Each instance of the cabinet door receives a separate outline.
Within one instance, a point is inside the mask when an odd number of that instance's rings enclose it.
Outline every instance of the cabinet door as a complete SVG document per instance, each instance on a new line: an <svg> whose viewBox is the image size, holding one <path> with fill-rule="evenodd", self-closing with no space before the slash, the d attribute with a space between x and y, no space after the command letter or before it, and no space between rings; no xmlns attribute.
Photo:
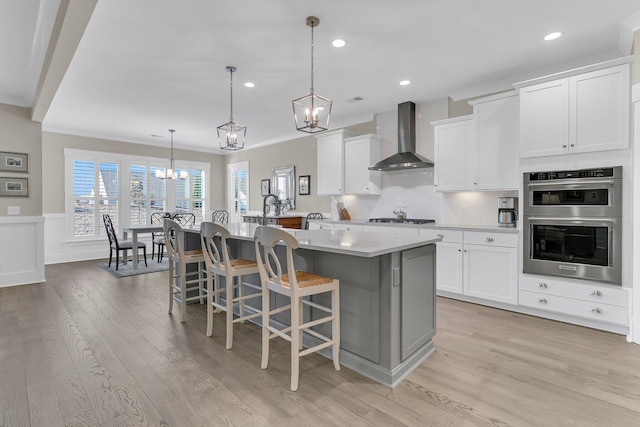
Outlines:
<svg viewBox="0 0 640 427"><path fill-rule="evenodd" d="M381 172L368 170L368 167L380 160L380 139L374 135L363 136L345 139L344 146L344 189L345 194L380 194L380 190Z"/></svg>
<svg viewBox="0 0 640 427"><path fill-rule="evenodd" d="M342 194L343 190L343 138L341 134L336 134L317 138L317 191L318 195L335 195Z"/></svg>
<svg viewBox="0 0 640 427"><path fill-rule="evenodd" d="M462 283L463 278L462 251L462 244L458 243L440 242L436 244L437 248L436 255L436 287L438 291L443 291L462 294L463 288Z"/></svg>
<svg viewBox="0 0 640 427"><path fill-rule="evenodd" d="M576 76L570 78L570 103L572 107L570 111L570 147L572 152L586 152L627 148L629 139L630 92L629 87L630 72L629 64L595 71Z"/></svg>
<svg viewBox="0 0 640 427"><path fill-rule="evenodd" d="M464 266L463 271L464 277L463 286L465 295L511 304L517 304L517 249L511 248L464 244Z"/></svg>
<svg viewBox="0 0 640 427"><path fill-rule="evenodd" d="M562 154L566 154L569 137L569 83L567 78L525 87L520 89L520 157L533 157Z"/></svg>
<svg viewBox="0 0 640 427"><path fill-rule="evenodd" d="M518 161L519 147L518 143L519 137L519 100L517 96L481 103L474 105L475 149L477 161L477 190L493 190L518 189L519 177Z"/></svg>
<svg viewBox="0 0 640 427"><path fill-rule="evenodd" d="M470 117L463 120L435 126L434 131L435 182L434 186L437 191L461 191L473 189L473 182L474 170L472 152L472 127L473 121Z"/></svg>

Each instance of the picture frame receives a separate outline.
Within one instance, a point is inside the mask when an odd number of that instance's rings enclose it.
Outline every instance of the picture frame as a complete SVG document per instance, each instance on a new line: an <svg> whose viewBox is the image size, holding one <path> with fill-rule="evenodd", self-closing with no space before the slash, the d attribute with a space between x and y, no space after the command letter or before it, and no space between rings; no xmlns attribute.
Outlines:
<svg viewBox="0 0 640 427"><path fill-rule="evenodd" d="M28 178L0 177L0 197L29 197L29 185Z"/></svg>
<svg viewBox="0 0 640 427"><path fill-rule="evenodd" d="M299 195L310 195L310 175L303 175L299 176L299 186L298 184L299 191Z"/></svg>
<svg viewBox="0 0 640 427"><path fill-rule="evenodd" d="M261 180L261 195L264 196L270 194L270 179L265 179Z"/></svg>
<svg viewBox="0 0 640 427"><path fill-rule="evenodd" d="M28 172L28 154L26 153L0 152L0 171L13 172Z"/></svg>

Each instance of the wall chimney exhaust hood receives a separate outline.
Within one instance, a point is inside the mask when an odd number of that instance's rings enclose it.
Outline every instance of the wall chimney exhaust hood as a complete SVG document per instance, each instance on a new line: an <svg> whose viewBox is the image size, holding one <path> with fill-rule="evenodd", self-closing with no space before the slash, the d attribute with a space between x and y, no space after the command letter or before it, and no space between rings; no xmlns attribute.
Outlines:
<svg viewBox="0 0 640 427"><path fill-rule="evenodd" d="M415 104L411 101L398 104L398 153L395 154L369 167L368 170L389 171L408 169L434 167L433 163L415 152L416 144L415 109Z"/></svg>

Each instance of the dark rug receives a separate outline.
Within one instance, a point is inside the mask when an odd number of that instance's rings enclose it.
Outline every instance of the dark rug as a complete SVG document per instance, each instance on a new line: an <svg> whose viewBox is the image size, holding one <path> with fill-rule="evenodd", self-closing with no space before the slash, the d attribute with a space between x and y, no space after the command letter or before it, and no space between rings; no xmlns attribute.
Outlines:
<svg viewBox="0 0 640 427"><path fill-rule="evenodd" d="M156 259L153 260L149 259L147 261L148 265L146 268L143 261L139 262L137 270L133 270L133 265L132 261L127 262L127 264L119 264L117 272L115 268L115 260L112 262L111 267L108 267L108 262L104 263L99 263L98 266L112 275L117 278L157 272L169 270L169 266L167 257L163 257L162 262L158 263Z"/></svg>

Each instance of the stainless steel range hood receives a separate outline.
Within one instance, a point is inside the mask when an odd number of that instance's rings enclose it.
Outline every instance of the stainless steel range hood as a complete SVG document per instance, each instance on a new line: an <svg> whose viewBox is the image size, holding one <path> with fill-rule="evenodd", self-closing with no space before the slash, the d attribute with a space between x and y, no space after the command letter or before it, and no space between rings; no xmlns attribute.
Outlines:
<svg viewBox="0 0 640 427"><path fill-rule="evenodd" d="M395 154L369 167L368 170L389 171L419 168L433 167L434 163L415 153L416 143L415 113L415 104L411 101L398 104L398 153Z"/></svg>

